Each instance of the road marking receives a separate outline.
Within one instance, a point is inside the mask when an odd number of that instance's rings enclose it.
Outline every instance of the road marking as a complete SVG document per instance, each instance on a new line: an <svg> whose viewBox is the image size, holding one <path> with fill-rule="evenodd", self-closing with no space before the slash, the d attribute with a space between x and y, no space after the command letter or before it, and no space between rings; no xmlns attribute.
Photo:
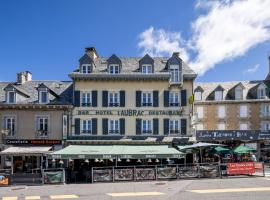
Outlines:
<svg viewBox="0 0 270 200"><path fill-rule="evenodd" d="M270 191L270 187L261 187L257 188L234 188L218 189L213 189L197 190L187 190L188 192L199 193L203 194L206 193L225 193L242 192L253 192L266 191Z"/></svg>
<svg viewBox="0 0 270 200"><path fill-rule="evenodd" d="M2 200L17 200L17 197L3 197Z"/></svg>
<svg viewBox="0 0 270 200"><path fill-rule="evenodd" d="M51 195L50 198L53 199L75 199L79 197L76 195Z"/></svg>
<svg viewBox="0 0 270 200"><path fill-rule="evenodd" d="M158 192L131 192L127 193L107 193L107 195L114 197L121 197L136 196L155 196L164 195L164 193Z"/></svg>
<svg viewBox="0 0 270 200"><path fill-rule="evenodd" d="M26 195L25 200L40 200L40 196L27 196Z"/></svg>

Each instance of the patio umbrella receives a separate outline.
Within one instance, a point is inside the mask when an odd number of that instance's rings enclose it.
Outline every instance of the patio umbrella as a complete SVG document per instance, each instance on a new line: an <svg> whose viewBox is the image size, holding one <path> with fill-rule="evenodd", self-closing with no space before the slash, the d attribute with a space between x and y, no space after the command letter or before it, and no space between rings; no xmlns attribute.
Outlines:
<svg viewBox="0 0 270 200"><path fill-rule="evenodd" d="M256 152L256 150L247 146L241 146L243 145L236 147L233 151L234 153L239 154L245 154L253 152Z"/></svg>
<svg viewBox="0 0 270 200"><path fill-rule="evenodd" d="M229 153L231 150L227 148L220 146L218 146L213 149L216 153Z"/></svg>

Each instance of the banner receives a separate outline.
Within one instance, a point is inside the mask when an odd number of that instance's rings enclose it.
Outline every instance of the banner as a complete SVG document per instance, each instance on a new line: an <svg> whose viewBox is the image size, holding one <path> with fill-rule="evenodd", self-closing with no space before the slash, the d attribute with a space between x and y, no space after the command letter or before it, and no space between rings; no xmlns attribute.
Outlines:
<svg viewBox="0 0 270 200"><path fill-rule="evenodd" d="M219 166L217 165L208 165L202 166L201 164L200 169L200 177L207 178L214 178L220 176L219 171Z"/></svg>
<svg viewBox="0 0 270 200"><path fill-rule="evenodd" d="M199 177L198 166L196 165L191 166L193 165L189 166L179 166L178 169L178 178L194 178Z"/></svg>
<svg viewBox="0 0 270 200"><path fill-rule="evenodd" d="M50 171L48 172L44 171L44 184L59 184L64 182L64 171Z"/></svg>
<svg viewBox="0 0 270 200"><path fill-rule="evenodd" d="M0 175L0 186L5 186L9 185L9 176L7 175Z"/></svg>
<svg viewBox="0 0 270 200"><path fill-rule="evenodd" d="M176 167L161 167L157 168L157 178L160 179L170 179L177 178L177 172Z"/></svg>
<svg viewBox="0 0 270 200"><path fill-rule="evenodd" d="M104 169L100 170L93 170L93 181L96 182L108 182L113 181L113 174L112 169Z"/></svg>
<svg viewBox="0 0 270 200"><path fill-rule="evenodd" d="M140 169L136 169L136 179L139 180L155 180L155 169L151 168L138 168Z"/></svg>
<svg viewBox="0 0 270 200"><path fill-rule="evenodd" d="M254 162L242 162L240 163L228 163L227 166L227 174L230 175L235 175L250 174L254 174L255 172L255 166Z"/></svg>
<svg viewBox="0 0 270 200"><path fill-rule="evenodd" d="M130 168L126 169L116 169L114 170L115 180L118 181L129 181L133 180L134 176L134 169Z"/></svg>

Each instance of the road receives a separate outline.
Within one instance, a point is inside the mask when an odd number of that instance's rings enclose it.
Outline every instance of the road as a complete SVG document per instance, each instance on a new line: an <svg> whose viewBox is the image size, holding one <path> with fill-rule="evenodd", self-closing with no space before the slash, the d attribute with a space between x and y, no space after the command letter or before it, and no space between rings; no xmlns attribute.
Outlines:
<svg viewBox="0 0 270 200"><path fill-rule="evenodd" d="M35 200L67 199L90 200L126 200L140 200L138 199L154 200L168 199L175 200L192 200L196 199L209 200L261 200L270 199L270 179L261 177L262 178L235 178L213 179L166 181L144 182L132 182L110 183L59 185L35 186L23 186L1 187L0 190L0 200Z"/></svg>

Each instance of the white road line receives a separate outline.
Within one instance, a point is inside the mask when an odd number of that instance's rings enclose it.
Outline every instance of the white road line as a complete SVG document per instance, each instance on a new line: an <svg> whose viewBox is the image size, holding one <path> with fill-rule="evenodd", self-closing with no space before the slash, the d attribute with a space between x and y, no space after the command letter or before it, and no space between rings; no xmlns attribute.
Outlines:
<svg viewBox="0 0 270 200"><path fill-rule="evenodd" d="M164 195L164 193L158 192L129 192L125 193L107 193L107 195L114 197L121 197L136 196L155 196Z"/></svg>
<svg viewBox="0 0 270 200"><path fill-rule="evenodd" d="M53 199L75 199L79 197L76 195L51 195L50 198Z"/></svg>
<svg viewBox="0 0 270 200"><path fill-rule="evenodd" d="M212 189L196 190L186 190L189 192L204 194L209 193L225 193L242 192L253 192L266 191L270 191L270 187L260 187L258 188L233 188L217 189Z"/></svg>

